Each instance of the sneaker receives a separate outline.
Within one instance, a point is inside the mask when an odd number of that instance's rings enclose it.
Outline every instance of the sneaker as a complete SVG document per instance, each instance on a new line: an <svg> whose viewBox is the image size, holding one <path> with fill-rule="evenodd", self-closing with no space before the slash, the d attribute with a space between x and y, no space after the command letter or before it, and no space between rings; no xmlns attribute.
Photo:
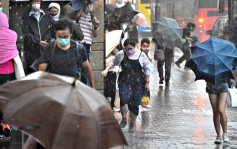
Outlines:
<svg viewBox="0 0 237 149"><path fill-rule="evenodd" d="M227 134L223 134L223 139L224 143L229 143L230 142L229 138Z"/></svg>
<svg viewBox="0 0 237 149"><path fill-rule="evenodd" d="M119 112L121 110L119 108L115 107L113 107L113 111L115 112Z"/></svg>
<svg viewBox="0 0 237 149"><path fill-rule="evenodd" d="M125 127L127 124L127 120L125 120L123 119L120 123L120 128L125 128Z"/></svg>
<svg viewBox="0 0 237 149"><path fill-rule="evenodd" d="M161 78L159 82L159 84L163 84L164 78Z"/></svg>
<svg viewBox="0 0 237 149"><path fill-rule="evenodd" d="M222 140L221 136L217 136L215 141L213 142L216 144L221 144Z"/></svg>
<svg viewBox="0 0 237 149"><path fill-rule="evenodd" d="M178 68L181 68L180 64L177 60L175 63Z"/></svg>
<svg viewBox="0 0 237 149"><path fill-rule="evenodd" d="M134 124L130 124L129 128L129 132L134 132L136 129L136 125Z"/></svg>

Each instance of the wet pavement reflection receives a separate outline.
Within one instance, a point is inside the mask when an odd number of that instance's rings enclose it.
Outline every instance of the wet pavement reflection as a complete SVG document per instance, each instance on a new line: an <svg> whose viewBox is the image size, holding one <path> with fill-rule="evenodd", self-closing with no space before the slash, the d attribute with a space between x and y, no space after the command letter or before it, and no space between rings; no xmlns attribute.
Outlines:
<svg viewBox="0 0 237 149"><path fill-rule="evenodd" d="M231 141L231 145L225 144L215 145L214 142L216 135L212 119L212 110L205 88L205 81L200 81L194 82L195 77L192 71L184 69L183 65L179 68L172 64L170 86L160 85L158 84L159 78L156 68L150 78L151 82L151 98L150 102L151 108L140 108L140 112L137 121L136 130L134 133L128 132L128 128L123 129L124 134L128 142L129 146L121 147L117 147L115 148L134 149L146 149L169 148L184 148L207 149L228 149L237 148L237 108L227 108L228 124L228 129L229 137ZM179 49L175 49L175 55L174 60L177 60L182 54ZM120 113L115 113L116 118L120 121L121 117ZM156 66L156 60L152 63Z"/></svg>

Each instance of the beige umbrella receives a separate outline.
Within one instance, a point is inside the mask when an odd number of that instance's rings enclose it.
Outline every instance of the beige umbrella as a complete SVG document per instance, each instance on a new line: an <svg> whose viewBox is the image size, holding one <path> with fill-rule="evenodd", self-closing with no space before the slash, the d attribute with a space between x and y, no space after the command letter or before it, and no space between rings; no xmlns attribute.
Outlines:
<svg viewBox="0 0 237 149"><path fill-rule="evenodd" d="M114 31L107 32L106 35L106 57L120 44L121 36L123 32L123 30L112 30Z"/></svg>
<svg viewBox="0 0 237 149"><path fill-rule="evenodd" d="M102 94L78 81L72 86L73 78L42 72L36 72L20 80L7 83L0 87L0 104L3 111L6 122L12 126L30 135L47 149L106 149L118 145L127 145L126 141L116 119L111 111L108 103Z"/></svg>

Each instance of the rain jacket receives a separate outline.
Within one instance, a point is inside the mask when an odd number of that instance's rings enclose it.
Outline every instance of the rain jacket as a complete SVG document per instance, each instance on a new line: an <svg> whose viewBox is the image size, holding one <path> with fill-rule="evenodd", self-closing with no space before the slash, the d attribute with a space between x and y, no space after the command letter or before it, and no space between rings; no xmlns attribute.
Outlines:
<svg viewBox="0 0 237 149"><path fill-rule="evenodd" d="M49 14L45 10L44 13L45 13L44 15L41 11L40 21L38 22L36 18L32 15L30 16L29 14L31 10L30 8L29 10L25 12L22 16L22 22L23 20L22 26L22 30L25 37L24 40L25 51L29 51L31 49L36 45L38 46L40 42L41 41L45 41L49 42L51 39L49 32L52 22L52 20Z"/></svg>
<svg viewBox="0 0 237 149"><path fill-rule="evenodd" d="M7 16L3 13L0 12L0 64L2 64L12 59L17 56L19 52L18 52L16 44L17 39L17 35L15 31L9 29L9 25Z"/></svg>
<svg viewBox="0 0 237 149"><path fill-rule="evenodd" d="M51 18L49 13L45 11L44 12L40 12L41 15L40 16L39 23L37 20L33 15L34 14L30 15L31 8L29 10L22 14L22 30L25 37L24 38L24 49L25 53L26 63L27 73L30 69L30 67L35 60L40 56L40 52L42 48L41 44L40 46L40 41L45 41L50 42L51 40L50 32L50 28L53 22L53 21Z"/></svg>

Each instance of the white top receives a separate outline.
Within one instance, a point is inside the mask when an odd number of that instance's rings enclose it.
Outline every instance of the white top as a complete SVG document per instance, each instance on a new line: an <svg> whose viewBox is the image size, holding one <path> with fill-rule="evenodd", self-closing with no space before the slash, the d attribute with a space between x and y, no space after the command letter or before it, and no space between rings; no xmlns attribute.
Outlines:
<svg viewBox="0 0 237 149"><path fill-rule="evenodd" d="M113 55L109 56L106 60L106 66L110 65L114 60L115 59L115 55ZM118 72L119 70L119 66L115 66L111 68L110 67L109 71Z"/></svg>
<svg viewBox="0 0 237 149"><path fill-rule="evenodd" d="M135 60L139 58L139 61L141 65L142 66L145 73L145 75L150 75L150 74L154 69L154 65L150 62L145 53L140 50L136 50L137 52L132 55L128 55L128 58L132 60ZM124 58L124 51L122 50L120 51L116 54L114 61L110 64L110 68L111 67L119 66ZM141 52L141 56L140 54Z"/></svg>

